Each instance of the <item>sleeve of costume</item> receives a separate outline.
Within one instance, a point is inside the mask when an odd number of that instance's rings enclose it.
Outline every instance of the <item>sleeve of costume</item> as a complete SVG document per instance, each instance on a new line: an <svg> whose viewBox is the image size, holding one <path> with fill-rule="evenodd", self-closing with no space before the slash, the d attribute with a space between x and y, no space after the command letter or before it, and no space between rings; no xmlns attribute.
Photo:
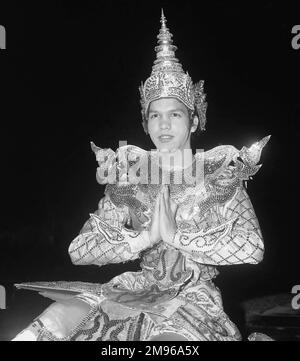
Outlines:
<svg viewBox="0 0 300 361"><path fill-rule="evenodd" d="M259 263L263 258L264 250L264 246L259 224L250 199L242 185L236 189L235 195L224 205L215 207L214 211L216 217L222 220L220 224L214 227L194 233L186 233L177 231L173 241L173 246L187 253L191 258L200 263L214 265L231 265L247 263L254 264Z"/></svg>
<svg viewBox="0 0 300 361"><path fill-rule="evenodd" d="M124 225L129 222L129 213L127 208L117 208L113 203L107 194L99 203L98 209L94 214L90 214L90 218L86 222L78 235L71 243L69 247L69 252L72 262L77 265L88 265L92 264L100 266L112 263L119 263L137 259L141 251L151 246L148 232L144 230L140 232L126 228Z"/></svg>

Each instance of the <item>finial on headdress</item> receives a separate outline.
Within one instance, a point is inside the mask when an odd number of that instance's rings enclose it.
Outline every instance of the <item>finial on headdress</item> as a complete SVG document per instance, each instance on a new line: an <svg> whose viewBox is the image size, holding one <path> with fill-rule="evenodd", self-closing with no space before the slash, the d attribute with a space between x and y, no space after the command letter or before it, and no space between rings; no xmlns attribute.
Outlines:
<svg viewBox="0 0 300 361"><path fill-rule="evenodd" d="M175 72L174 71L183 73L182 67L178 60L175 56L175 52L177 48L173 43L172 39L173 35L170 32L166 25L167 21L162 8L161 15L161 27L158 36L157 35L158 40L158 44L155 48L156 54L156 59L152 68L152 73L160 71L163 69L169 71Z"/></svg>
<svg viewBox="0 0 300 361"><path fill-rule="evenodd" d="M162 26L162 27L166 27L166 23L167 21L164 15L163 8L161 10L161 21L160 19Z"/></svg>

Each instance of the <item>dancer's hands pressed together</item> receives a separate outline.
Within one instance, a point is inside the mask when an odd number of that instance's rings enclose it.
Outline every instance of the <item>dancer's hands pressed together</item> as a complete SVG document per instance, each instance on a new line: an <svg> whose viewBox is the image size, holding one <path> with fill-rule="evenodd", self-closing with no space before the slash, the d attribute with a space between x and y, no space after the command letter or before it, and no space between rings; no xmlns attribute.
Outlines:
<svg viewBox="0 0 300 361"><path fill-rule="evenodd" d="M177 230L177 226L176 224L175 217L178 205L170 199L169 191L169 187L166 185L164 185L156 200L155 207L153 215L152 224L150 230L150 235L151 243L154 244L161 240L167 243L172 243L175 234Z"/></svg>

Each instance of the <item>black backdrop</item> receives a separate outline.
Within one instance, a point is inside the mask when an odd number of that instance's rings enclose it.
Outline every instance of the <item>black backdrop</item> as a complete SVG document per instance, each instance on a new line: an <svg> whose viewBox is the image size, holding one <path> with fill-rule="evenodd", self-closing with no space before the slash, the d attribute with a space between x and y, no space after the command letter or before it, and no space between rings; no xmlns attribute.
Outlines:
<svg viewBox="0 0 300 361"><path fill-rule="evenodd" d="M0 23L6 27L7 50L0 50L1 163L0 282L14 295L12 283L24 281L69 279L96 282L104 282L126 269L138 269L138 263L99 267L91 266L79 267L71 264L67 250L71 241L77 234L84 222L95 209L104 189L95 180L96 162L89 145L90 139L102 147L116 148L120 139L150 150L152 145L141 128L138 87L150 74L159 26L160 10L163 6L170 30L178 47L177 56L194 81L204 79L208 102L207 131L194 142L194 147L208 149L221 144L231 144L239 148L248 145L268 134L272 136L262 155L263 167L248 185L248 191L261 225L266 247L265 259L262 264L224 267L217 281L223 292L225 304L231 309L231 300L241 300L277 292L289 292L294 284L300 284L298 224L298 193L297 158L299 109L300 51L292 48L292 27L300 22L295 4L290 2L261 1L256 4L187 0L180 3L172 1L127 1L62 3L57 1L33 3L26 2L1 4ZM15 296L8 300L12 309L19 296Z"/></svg>

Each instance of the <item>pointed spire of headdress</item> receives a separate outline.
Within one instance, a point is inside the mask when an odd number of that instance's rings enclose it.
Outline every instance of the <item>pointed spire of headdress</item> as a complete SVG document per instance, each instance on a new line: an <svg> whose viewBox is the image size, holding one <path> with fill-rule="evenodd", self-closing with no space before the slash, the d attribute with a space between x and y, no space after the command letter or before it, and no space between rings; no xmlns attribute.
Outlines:
<svg viewBox="0 0 300 361"><path fill-rule="evenodd" d="M142 115L144 128L147 134L147 113L150 103L155 100L162 98L174 98L182 102L186 107L194 112L198 116L201 130L205 130L206 116L206 110L207 104L205 101L205 94L203 88L204 81L194 84L188 73L184 72L181 65L175 55L177 48L173 43L172 38L173 36L166 25L167 21L162 8L161 15L161 27L158 36L158 43L155 48L156 54L156 59L153 64L151 76L139 87L141 98Z"/></svg>
<svg viewBox="0 0 300 361"><path fill-rule="evenodd" d="M175 52L177 48L173 43L172 39L173 35L169 31L166 25L167 21L162 8L161 15L161 27L158 36L157 35L158 40L158 44L155 48L156 54L156 59L152 68L152 74L159 71L166 71L179 72L183 73L182 67L178 60L175 56Z"/></svg>
<svg viewBox="0 0 300 361"><path fill-rule="evenodd" d="M166 23L167 21L164 15L163 8L161 10L161 19L162 27L166 27Z"/></svg>

